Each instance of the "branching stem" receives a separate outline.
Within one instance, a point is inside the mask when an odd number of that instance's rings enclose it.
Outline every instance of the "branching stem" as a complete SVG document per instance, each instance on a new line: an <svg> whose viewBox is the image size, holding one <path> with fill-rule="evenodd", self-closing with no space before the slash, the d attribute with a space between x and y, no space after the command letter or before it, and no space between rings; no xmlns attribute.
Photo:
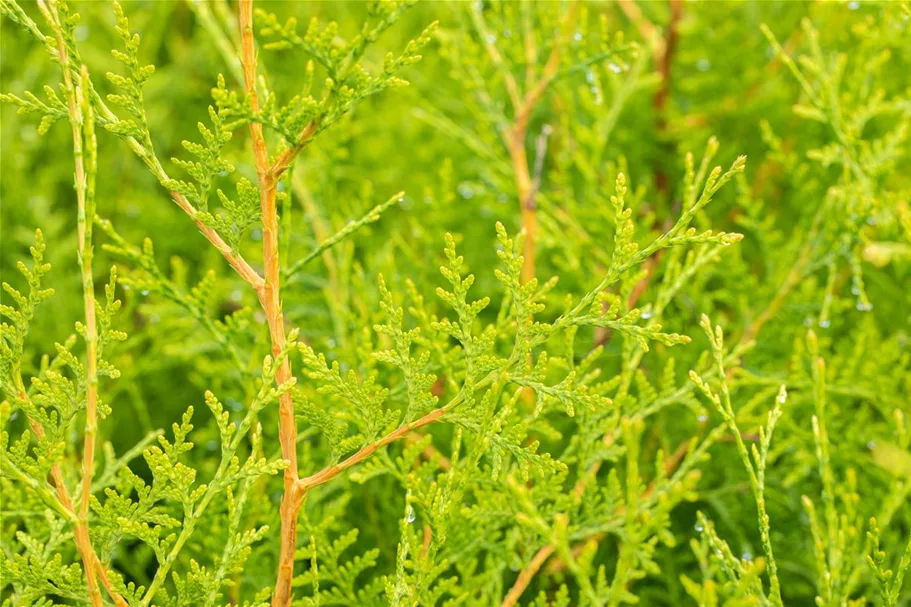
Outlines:
<svg viewBox="0 0 911 607"><path fill-rule="evenodd" d="M277 361L285 348L285 329L281 305L279 240L276 201L278 180L297 154L283 156L287 163L274 170L270 164L269 155L261 124L252 120L249 126L252 138L254 155L259 184L263 229L264 283L258 294L269 328L273 356ZM296 440L297 433L292 396L288 391L279 396L279 438L283 458L289 462L284 474L284 491L280 508L281 521L279 567L272 602L273 607L285 607L290 604L295 550L298 507L294 503L295 485L298 479ZM241 0L239 4L239 24L241 32L241 46L245 91L255 115L261 111L256 88L256 57L253 27L253 0ZM279 387L292 379L292 370L287 356L281 358L280 366L276 374L276 383Z"/></svg>

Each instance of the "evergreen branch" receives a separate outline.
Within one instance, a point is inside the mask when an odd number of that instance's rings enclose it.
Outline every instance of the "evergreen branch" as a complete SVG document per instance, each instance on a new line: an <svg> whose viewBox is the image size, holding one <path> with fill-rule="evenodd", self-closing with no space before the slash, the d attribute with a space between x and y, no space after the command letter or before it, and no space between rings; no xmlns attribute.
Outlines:
<svg viewBox="0 0 911 607"><path fill-rule="evenodd" d="M58 55L64 78L74 149L79 247L78 252L82 281L85 320L86 358L86 408L85 441L82 465L82 480L81 501L75 525L76 542L83 562L90 602L94 607L102 607L103 601L96 577L101 577L112 599L119 605L126 605L121 596L112 590L103 568L96 567L97 559L89 536L88 513L94 467L95 438L97 427L97 355L96 350L97 334L95 316L94 286L92 272L92 222L95 206L95 177L97 165L97 149L94 132L94 119L87 89L87 70L83 65L80 71L81 81L79 88L74 84L61 20L55 3L48 7L43 0L39 0L39 8L56 36ZM73 507L58 469L55 479L62 502L73 512Z"/></svg>
<svg viewBox="0 0 911 607"><path fill-rule="evenodd" d="M364 226L377 222L385 211L393 205L401 201L405 192L398 192L385 202L375 206L359 219L350 221L340 230L325 240L316 248L308 254L305 258L294 263L285 273L286 278L292 277L311 261L333 247Z"/></svg>
<svg viewBox="0 0 911 607"><path fill-rule="evenodd" d="M778 418L781 414L780 406L785 400L787 395L783 384L777 398L775 407L769 414L768 428L762 431L762 452L754 450L752 459L737 424L724 365L723 342L723 334L720 326L712 327L709 318L703 314L701 323L710 341L714 360L721 387L721 395L714 393L700 376L694 371L690 371L690 378L713 404L723 418L733 435L738 454L747 472L754 497L758 508L760 532L764 551L768 560L768 570L770 581L771 602L778 607L782 607L781 587L770 537L770 521L766 508L764 489L766 458L773 429Z"/></svg>
<svg viewBox="0 0 911 607"><path fill-rule="evenodd" d="M106 128L120 134L132 150L143 162L162 185L173 181L164 169L151 144L151 140L146 129L144 141L140 141L139 135L131 132L120 132L117 127L124 123L106 104L89 79L89 87L92 91L93 105L97 111L96 118ZM219 252L240 277L258 291L263 287L263 279L241 255L233 250L214 229L204 223L199 213L182 194L169 190L169 194L179 208L187 214L202 234Z"/></svg>

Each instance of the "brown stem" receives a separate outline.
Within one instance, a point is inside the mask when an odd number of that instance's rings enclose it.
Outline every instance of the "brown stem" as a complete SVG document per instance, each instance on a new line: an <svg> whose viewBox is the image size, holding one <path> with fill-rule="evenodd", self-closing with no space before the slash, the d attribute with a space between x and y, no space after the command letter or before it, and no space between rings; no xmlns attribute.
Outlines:
<svg viewBox="0 0 911 607"><path fill-rule="evenodd" d="M297 500L298 505L302 504L309 490L332 480L341 473L367 459L380 449L406 436L413 431L437 421L445 415L447 407L433 410L416 421L404 424L400 426L388 434L361 449L357 452L339 463L324 469L310 476L298 480L296 488ZM452 406L455 401L446 406Z"/></svg>
<svg viewBox="0 0 911 607"><path fill-rule="evenodd" d="M295 145L284 151L269 168L269 172L275 181L277 182L281 175L290 168L291 164L296 157L312 140L320 126L322 115L312 120L303 130L299 136ZM254 127L251 122L251 129Z"/></svg>
<svg viewBox="0 0 911 607"><path fill-rule="evenodd" d="M269 328L273 358L278 359L285 347L285 333L280 294L280 267L276 194L277 176L271 169L261 123L251 121L250 128L260 191L263 233L264 281L259 297ZM281 525L279 565L272 606L285 607L290 604L296 541L297 511L293 502L294 488L298 478L296 443L296 427L291 392L285 392L279 398L279 438L283 458L289 462L284 474L284 491L280 508ZM250 101L252 113L258 114L260 109L256 86L256 60L253 31L252 10L253 0L241 0L239 4L239 21L242 45L242 63L246 95ZM289 358L284 356L276 373L276 385L281 386L293 378Z"/></svg>
<svg viewBox="0 0 911 607"><path fill-rule="evenodd" d="M172 198L185 213L190 216L197 228L202 234L219 252L237 273L259 293L263 289L264 280L239 253L234 252L231 248L214 229L204 224L198 215L197 211L188 200L180 194L172 191L170 194Z"/></svg>
<svg viewBox="0 0 911 607"><path fill-rule="evenodd" d="M526 283L535 277L535 249L537 233L537 219L536 188L530 172L525 145L527 129L532 112L541 99L557 73L561 56L561 46L575 15L578 3L573 3L568 12L562 26L560 35L556 39L546 62L542 75L526 94L517 108L512 127L505 130L503 135L512 164L521 211L522 224L525 234L523 254L522 282Z"/></svg>
<svg viewBox="0 0 911 607"><path fill-rule="evenodd" d="M535 555L531 561L520 573L518 578L501 604L501 607L513 607L517 602L532 580L537 573L555 551L555 548L551 543L542 547Z"/></svg>

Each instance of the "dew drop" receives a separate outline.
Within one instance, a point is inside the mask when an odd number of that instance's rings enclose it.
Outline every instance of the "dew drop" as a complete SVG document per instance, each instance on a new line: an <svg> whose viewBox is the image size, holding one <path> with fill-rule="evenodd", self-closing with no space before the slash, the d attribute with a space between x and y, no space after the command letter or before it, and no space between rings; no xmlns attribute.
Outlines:
<svg viewBox="0 0 911 607"><path fill-rule="evenodd" d="M574 35L574 40L579 41L583 40L582 39L582 35L581 32L576 32Z"/></svg>
<svg viewBox="0 0 911 607"><path fill-rule="evenodd" d="M648 310L643 312L642 311L641 317L642 319L647 320L653 317L652 311Z"/></svg>
<svg viewBox="0 0 911 607"><path fill-rule="evenodd" d="M411 506L408 506L406 513L406 520L408 524L409 524L413 523L416 517L414 510Z"/></svg>
<svg viewBox="0 0 911 607"><path fill-rule="evenodd" d="M704 529L703 525L699 522L697 522L695 526L695 530L700 533L705 530Z"/></svg>
<svg viewBox="0 0 911 607"><path fill-rule="evenodd" d="M470 185L466 184L460 184L457 189L460 196L465 199L469 199L473 198L474 194L473 190Z"/></svg>
<svg viewBox="0 0 911 607"><path fill-rule="evenodd" d="M489 34L486 39L488 43L493 44L495 43L497 39L495 35L491 34Z"/></svg>
<svg viewBox="0 0 911 607"><path fill-rule="evenodd" d="M786 402L788 395L786 388L783 384L780 389L779 393L777 397L777 401L779 404L783 404Z"/></svg>
<svg viewBox="0 0 911 607"><path fill-rule="evenodd" d="M697 418L697 422L698 420L701 424L702 423L706 422L708 418L707 415L699 415Z"/></svg>
<svg viewBox="0 0 911 607"><path fill-rule="evenodd" d="M871 450L875 449L876 447L876 442L875 440L871 440L866 443L866 447Z"/></svg>
<svg viewBox="0 0 911 607"><path fill-rule="evenodd" d="M872 303L860 301L856 305L857 310L865 312L868 311L872 310L873 306Z"/></svg>
<svg viewBox="0 0 911 607"><path fill-rule="evenodd" d="M616 63L611 62L608 64L608 68L613 72L618 73L622 72L622 67Z"/></svg>
<svg viewBox="0 0 911 607"><path fill-rule="evenodd" d="M753 556L749 551L745 551L741 556L741 560L749 562L753 560Z"/></svg>
<svg viewBox="0 0 911 607"><path fill-rule="evenodd" d="M828 319L824 319L819 321L819 327L824 328L829 328L831 323Z"/></svg>
<svg viewBox="0 0 911 607"><path fill-rule="evenodd" d="M141 291L141 295L144 296L148 296L150 292L148 289L144 289Z"/></svg>
<svg viewBox="0 0 911 607"><path fill-rule="evenodd" d="M858 9L860 6L860 2L856 1L852 1L847 4L848 9L853 11Z"/></svg>

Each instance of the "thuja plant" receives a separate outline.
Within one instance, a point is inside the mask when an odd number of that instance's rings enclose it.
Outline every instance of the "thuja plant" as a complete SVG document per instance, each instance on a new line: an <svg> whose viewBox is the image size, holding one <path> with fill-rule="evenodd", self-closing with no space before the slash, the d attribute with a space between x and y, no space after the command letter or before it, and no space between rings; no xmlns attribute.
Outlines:
<svg viewBox="0 0 911 607"><path fill-rule="evenodd" d="M3 22L3 273L0 345L0 599L3 605L273 605L701 605L907 605L911 599L911 415L910 97L911 9L902 4L688 3L484 2L449 4L383 0L352 4L202 1L117 4L0 0Z"/></svg>

